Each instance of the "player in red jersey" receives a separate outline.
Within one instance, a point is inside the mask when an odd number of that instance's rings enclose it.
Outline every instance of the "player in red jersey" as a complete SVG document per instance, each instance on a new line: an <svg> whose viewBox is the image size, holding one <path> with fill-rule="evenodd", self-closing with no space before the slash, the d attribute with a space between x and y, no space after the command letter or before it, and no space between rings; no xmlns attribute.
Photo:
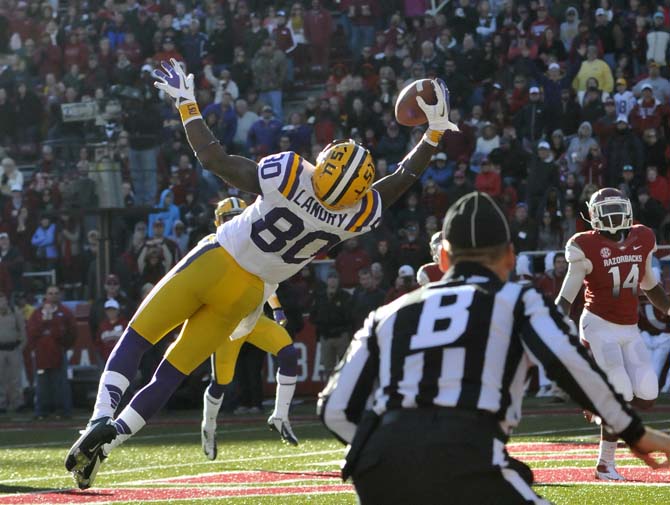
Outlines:
<svg viewBox="0 0 670 505"><path fill-rule="evenodd" d="M670 309L670 300L659 283L651 267L656 242L653 230L641 225L633 225L631 202L617 189L603 188L592 195L588 205L590 222L594 230L575 234L566 244L566 258L569 265L567 274L555 303L568 315L583 282L585 289L585 306L580 319L580 340L591 349L597 363L607 373L609 381L620 394L633 405L641 409L650 409L658 395L658 379L651 363L651 358L638 330L638 293L640 288L655 307L666 315ZM617 438L601 426L600 452L595 474L597 479L610 480L623 480L614 465Z"/></svg>
<svg viewBox="0 0 670 505"><path fill-rule="evenodd" d="M417 283L422 286L431 282L436 282L442 279L444 273L440 268L439 263L439 259L442 237L442 232L440 231L434 233L431 238L430 245L431 254L433 262L421 266L416 274Z"/></svg>

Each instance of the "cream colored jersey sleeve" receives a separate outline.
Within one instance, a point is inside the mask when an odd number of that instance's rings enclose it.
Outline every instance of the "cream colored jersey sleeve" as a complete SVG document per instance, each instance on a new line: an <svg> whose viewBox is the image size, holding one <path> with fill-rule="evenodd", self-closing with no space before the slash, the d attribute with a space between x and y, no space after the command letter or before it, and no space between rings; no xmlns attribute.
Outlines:
<svg viewBox="0 0 670 505"><path fill-rule="evenodd" d="M583 284L585 277L592 271L593 267L592 263L585 255L582 249L578 246L574 240L570 240L566 246L566 259L568 263L568 270L562 286L555 303L558 304L561 298L565 298L568 302L573 303Z"/></svg>

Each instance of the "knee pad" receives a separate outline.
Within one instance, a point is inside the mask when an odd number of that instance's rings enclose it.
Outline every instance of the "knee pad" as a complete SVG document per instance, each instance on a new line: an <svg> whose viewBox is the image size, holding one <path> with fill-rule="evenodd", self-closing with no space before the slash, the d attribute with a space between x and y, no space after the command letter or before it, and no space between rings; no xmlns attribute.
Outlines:
<svg viewBox="0 0 670 505"><path fill-rule="evenodd" d="M634 374L634 395L639 398L645 400L655 400L658 396L659 389L658 384L658 377L651 366L645 366L637 369Z"/></svg>
<svg viewBox="0 0 670 505"><path fill-rule="evenodd" d="M293 344L289 344L281 349L277 354L278 364L278 373L279 373L285 376L297 376L297 368L298 352Z"/></svg>
<svg viewBox="0 0 670 505"><path fill-rule="evenodd" d="M607 371L607 376L610 382L616 391L623 396L623 398L629 403L633 398L633 388L630 377L623 366L620 366Z"/></svg>

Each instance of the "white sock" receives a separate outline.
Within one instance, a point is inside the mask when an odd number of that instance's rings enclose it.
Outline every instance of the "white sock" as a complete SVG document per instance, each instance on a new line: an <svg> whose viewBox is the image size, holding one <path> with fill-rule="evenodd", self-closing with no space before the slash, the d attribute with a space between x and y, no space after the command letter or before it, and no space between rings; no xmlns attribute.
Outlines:
<svg viewBox="0 0 670 505"><path fill-rule="evenodd" d="M218 414L222 404L223 399L223 395L218 400L210 395L206 389L204 394L203 401L203 423L207 425L216 426L216 422Z"/></svg>
<svg viewBox="0 0 670 505"><path fill-rule="evenodd" d="M121 398L127 389L130 383L128 379L123 375L117 372L111 371L104 371L101 376L95 406L91 418L93 420L103 417L113 417L115 413Z"/></svg>
<svg viewBox="0 0 670 505"><path fill-rule="evenodd" d="M287 420L292 399L294 395L297 380L297 376L286 376L277 372L276 377L277 384L276 391L275 407L272 416L282 419Z"/></svg>
<svg viewBox="0 0 670 505"><path fill-rule="evenodd" d="M608 466L614 465L615 461L615 453L617 446L617 441L612 442L612 441L601 440L599 446L599 464L604 464Z"/></svg>
<svg viewBox="0 0 670 505"><path fill-rule="evenodd" d="M146 424L146 420L136 411L129 405L128 405L114 421L117 429L117 436L113 441L103 447L103 451L107 456L111 451L111 450L119 446L140 430Z"/></svg>

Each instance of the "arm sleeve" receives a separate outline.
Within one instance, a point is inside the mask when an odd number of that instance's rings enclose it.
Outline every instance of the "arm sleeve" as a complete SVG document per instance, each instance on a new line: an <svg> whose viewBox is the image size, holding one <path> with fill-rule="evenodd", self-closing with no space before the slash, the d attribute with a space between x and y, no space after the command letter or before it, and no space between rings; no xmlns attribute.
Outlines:
<svg viewBox="0 0 670 505"><path fill-rule="evenodd" d="M424 286L430 282L430 280L425 268L425 264L419 268L419 269L416 275L416 278L417 282L420 286Z"/></svg>
<svg viewBox="0 0 670 505"><path fill-rule="evenodd" d="M563 389L582 407L598 414L610 429L630 444L635 443L644 433L642 422L613 388L586 348L579 346L575 325L569 318L562 316L556 307L547 304L542 297L535 289L529 288L521 296L525 319L521 331L522 343L525 351L534 363L543 365L549 378L557 383Z"/></svg>
<svg viewBox="0 0 670 505"><path fill-rule="evenodd" d="M325 389L320 393L317 408L317 412L325 426L343 443L351 443L368 401L373 391L379 368L379 352L374 327L374 311L369 316L360 330L355 335L346 354L331 377Z"/></svg>
<svg viewBox="0 0 670 505"><path fill-rule="evenodd" d="M568 262L568 270L560 291L557 298L556 303L562 298L565 298L568 302L573 303L582 286L584 279L592 270L592 264L586 257L583 251L571 240L566 247L566 259Z"/></svg>

